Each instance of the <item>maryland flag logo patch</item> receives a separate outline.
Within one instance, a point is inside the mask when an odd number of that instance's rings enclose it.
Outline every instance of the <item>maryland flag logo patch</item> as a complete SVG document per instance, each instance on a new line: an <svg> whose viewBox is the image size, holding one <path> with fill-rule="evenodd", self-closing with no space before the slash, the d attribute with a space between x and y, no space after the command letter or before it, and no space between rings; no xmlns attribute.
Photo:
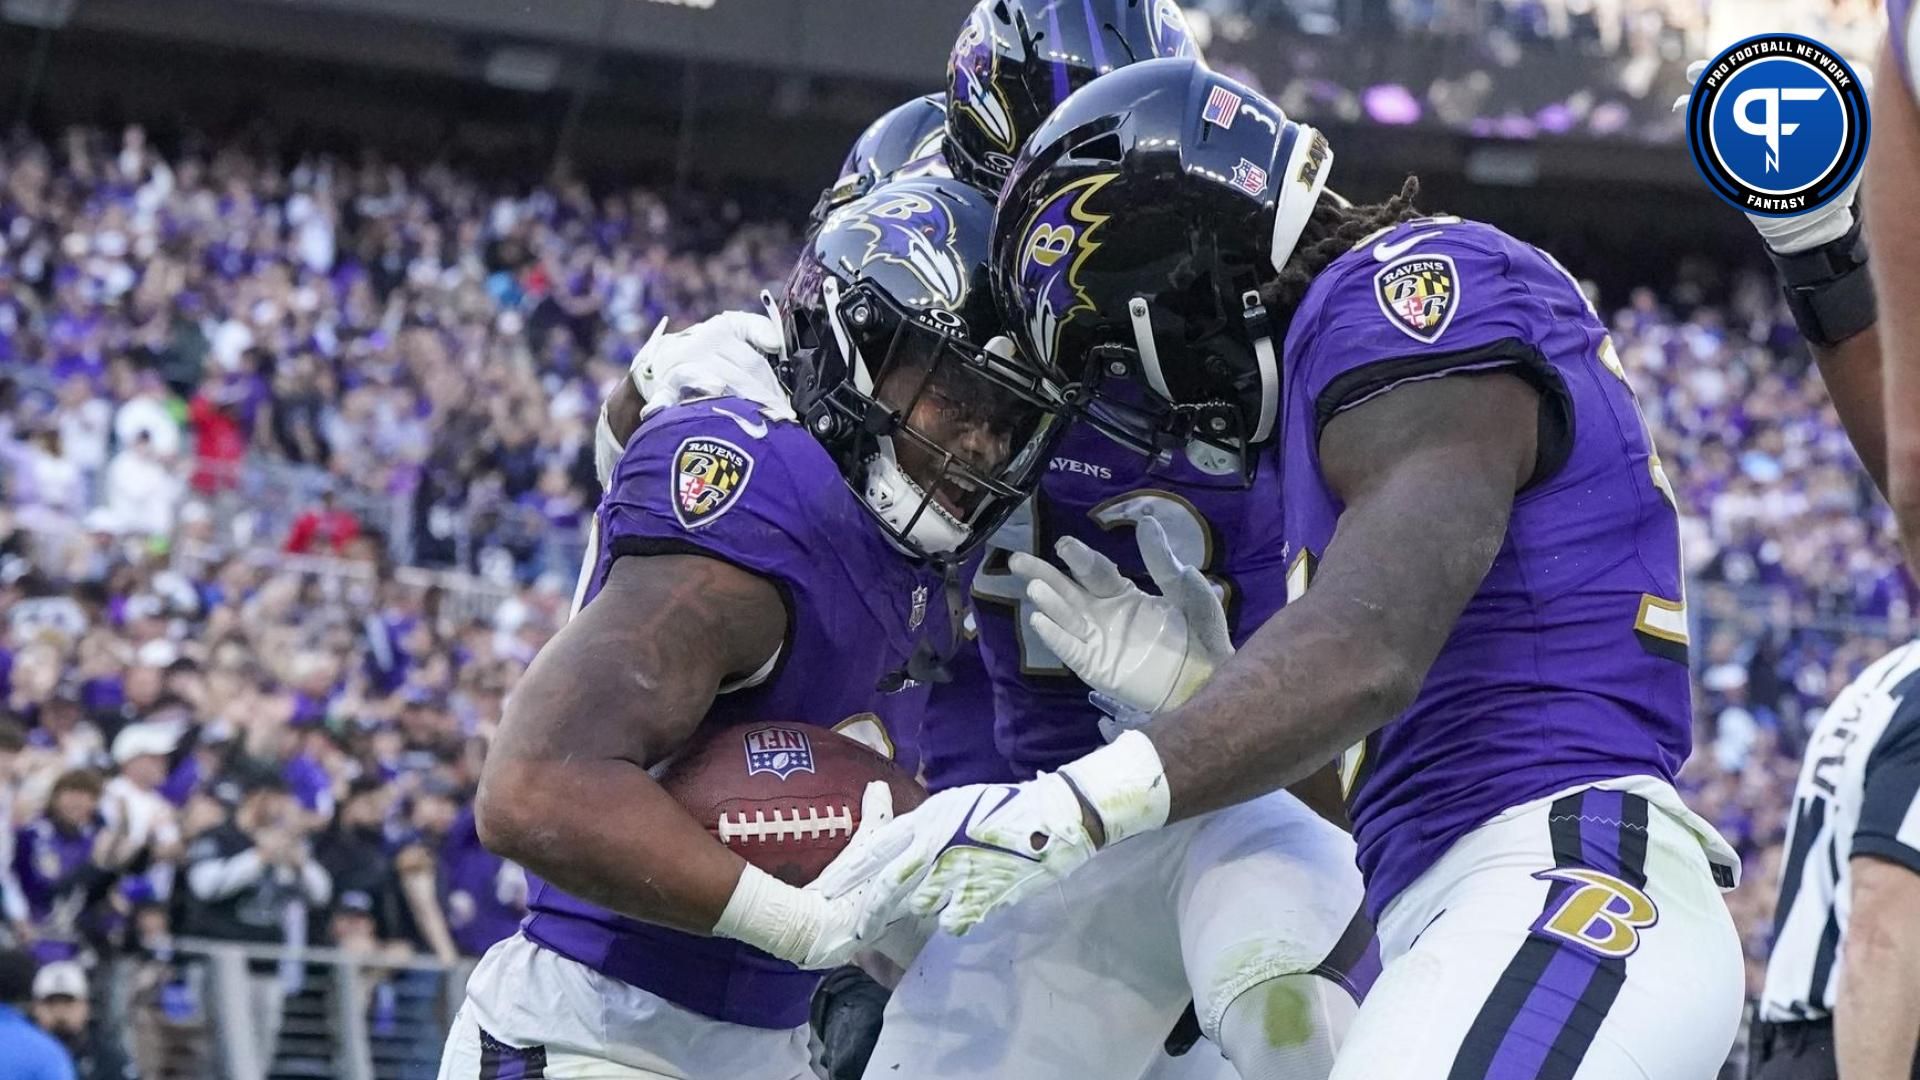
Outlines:
<svg viewBox="0 0 1920 1080"><path fill-rule="evenodd" d="M682 526L691 529L710 523L734 505L746 487L753 468L753 457L725 440L706 437L691 437L682 442L675 456L674 484L674 510Z"/></svg>
<svg viewBox="0 0 1920 1080"><path fill-rule="evenodd" d="M1445 255L1411 255L1395 261L1380 269L1375 276L1375 295L1382 311L1398 329L1422 343L1432 344L1447 328L1459 304L1460 288L1453 258Z"/></svg>

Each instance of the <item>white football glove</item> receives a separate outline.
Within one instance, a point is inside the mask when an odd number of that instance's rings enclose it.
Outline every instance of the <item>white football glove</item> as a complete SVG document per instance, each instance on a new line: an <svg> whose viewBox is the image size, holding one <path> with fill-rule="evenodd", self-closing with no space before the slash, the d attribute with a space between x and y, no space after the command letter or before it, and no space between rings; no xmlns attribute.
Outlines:
<svg viewBox="0 0 1920 1080"><path fill-rule="evenodd" d="M1092 858L1096 850L1084 817L1089 807L1101 823L1108 844L1164 825L1168 810L1167 787L1158 754L1146 735L1135 731L1055 772L1022 783L973 785L944 790L884 828L843 880L876 882L884 895L868 909L877 921L937 914L940 929L962 935L994 911L1017 902L1060 880ZM870 940L878 936L879 921L862 928L862 936Z"/></svg>
<svg viewBox="0 0 1920 1080"><path fill-rule="evenodd" d="M1174 555L1163 528L1149 516L1139 522L1135 531L1142 558L1160 595L1147 594L1121 575L1114 563L1070 536L1055 547L1072 576L1033 556L1018 552L1010 559L1009 570L1029 580L1025 595L1037 610L1029 616L1029 626L1088 686L1124 705L1150 714L1179 704L1192 695L1233 652L1221 600L1198 569L1181 563Z"/></svg>
<svg viewBox="0 0 1920 1080"><path fill-rule="evenodd" d="M1825 205L1804 214L1786 217L1746 215L1771 250L1777 254L1786 255L1809 250L1842 238L1852 229L1855 219L1855 203L1864 170L1860 170L1846 189ZM1686 74L1690 86L1695 86L1709 61L1695 60L1688 66ZM1855 63L1854 68L1866 93L1871 95L1873 84L1872 74L1865 65ZM1686 109L1691 97L1691 93L1678 96L1671 108L1680 113Z"/></svg>
<svg viewBox="0 0 1920 1080"><path fill-rule="evenodd" d="M746 866L727 905L712 931L715 936L736 939L807 970L830 969L847 963L855 953L871 946L888 925L891 908L877 912L878 905L891 903L895 895L873 877L848 875L849 865L870 866L905 844L905 837L896 835L884 849L870 846L893 819L891 790L885 782L873 781L863 791L861 822L847 848L811 883L803 888L786 884L750 864Z"/></svg>
<svg viewBox="0 0 1920 1080"><path fill-rule="evenodd" d="M643 419L666 407L692 397L734 396L753 401L772 419L789 420L795 417L785 388L780 384L771 364L784 346L781 328L765 314L736 311L724 313L674 333L666 333L664 318L632 360L628 376L644 400ZM611 430L604 404L596 431L596 469L604 486L625 448Z"/></svg>

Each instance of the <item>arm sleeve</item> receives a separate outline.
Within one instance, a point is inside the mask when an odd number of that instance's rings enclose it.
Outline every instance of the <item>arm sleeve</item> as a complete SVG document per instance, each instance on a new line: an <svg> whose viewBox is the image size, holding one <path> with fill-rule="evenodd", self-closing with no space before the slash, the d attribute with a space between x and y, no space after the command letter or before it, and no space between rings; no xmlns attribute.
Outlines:
<svg viewBox="0 0 1920 1080"><path fill-rule="evenodd" d="M1866 762L1861 807L1851 855L1874 855L1920 873L1920 693L1903 698Z"/></svg>
<svg viewBox="0 0 1920 1080"><path fill-rule="evenodd" d="M301 865L299 879L302 890L308 903L315 907L323 907L330 901L332 884L330 875L315 858L309 857Z"/></svg>
<svg viewBox="0 0 1920 1080"><path fill-rule="evenodd" d="M10 867L0 866L0 919L9 922L20 922L25 920L30 913L24 893L15 875Z"/></svg>
<svg viewBox="0 0 1920 1080"><path fill-rule="evenodd" d="M266 868L256 848L247 846L234 853L223 854L216 840L207 839L199 842L189 854L187 877L188 888L195 898L204 902L212 902L224 899L259 880Z"/></svg>

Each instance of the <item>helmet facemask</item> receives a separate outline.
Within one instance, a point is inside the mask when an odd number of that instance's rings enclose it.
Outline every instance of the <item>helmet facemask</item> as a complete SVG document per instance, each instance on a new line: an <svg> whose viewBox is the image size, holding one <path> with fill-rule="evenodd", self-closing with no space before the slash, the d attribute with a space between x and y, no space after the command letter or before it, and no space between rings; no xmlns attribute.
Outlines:
<svg viewBox="0 0 1920 1080"><path fill-rule="evenodd" d="M843 291L837 277L823 280L821 318L789 320L790 349L833 350L834 360L813 356L812 369L844 365L845 378L831 381L804 412L814 434L850 460L849 480L891 539L912 555L941 561L958 561L1001 522L1031 491L1063 421L1064 404L1057 390L1030 365L1016 363L1010 338L994 338L984 347L973 344L960 317L941 308L911 309L864 280Z"/></svg>

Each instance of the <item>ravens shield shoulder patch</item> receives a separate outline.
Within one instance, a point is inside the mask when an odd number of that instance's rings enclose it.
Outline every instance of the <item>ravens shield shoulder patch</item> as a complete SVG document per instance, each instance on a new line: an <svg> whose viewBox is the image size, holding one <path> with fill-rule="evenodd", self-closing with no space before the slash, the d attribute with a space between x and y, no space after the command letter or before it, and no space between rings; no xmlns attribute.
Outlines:
<svg viewBox="0 0 1920 1080"><path fill-rule="evenodd" d="M1382 311L1398 329L1422 343L1430 344L1437 340L1450 323L1460 299L1460 284L1452 257L1445 255L1409 255L1382 267L1375 275L1375 295Z"/></svg>
<svg viewBox="0 0 1920 1080"><path fill-rule="evenodd" d="M709 524L736 503L749 481L754 463L752 456L731 443L721 439L697 436L683 440L675 456L674 485L674 509L681 526L690 529Z"/></svg>

